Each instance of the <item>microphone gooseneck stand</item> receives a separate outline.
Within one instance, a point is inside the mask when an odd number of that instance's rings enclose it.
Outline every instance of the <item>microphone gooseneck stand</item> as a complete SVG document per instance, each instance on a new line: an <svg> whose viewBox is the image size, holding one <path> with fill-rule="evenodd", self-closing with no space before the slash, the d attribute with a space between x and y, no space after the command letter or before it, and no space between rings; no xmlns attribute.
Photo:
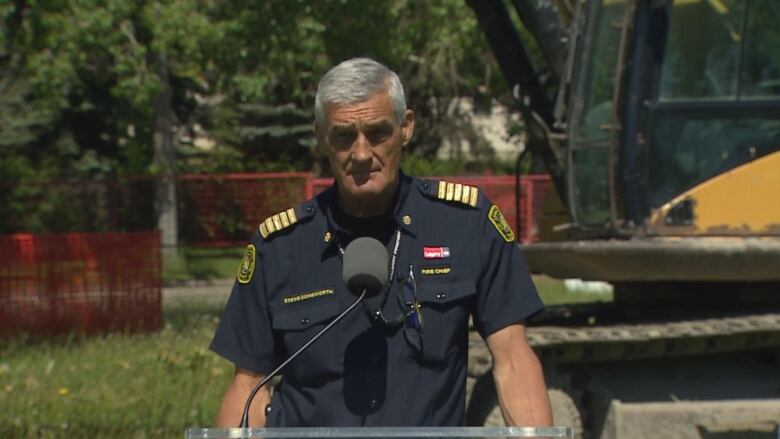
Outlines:
<svg viewBox="0 0 780 439"><path fill-rule="evenodd" d="M271 379L276 375L291 361L295 358L319 338L352 310L363 300L366 295L366 290L365 288L358 299L324 328L313 337L295 352L254 387L247 400L244 408L239 428L248 428L249 420L249 412L251 404L257 392Z"/></svg>

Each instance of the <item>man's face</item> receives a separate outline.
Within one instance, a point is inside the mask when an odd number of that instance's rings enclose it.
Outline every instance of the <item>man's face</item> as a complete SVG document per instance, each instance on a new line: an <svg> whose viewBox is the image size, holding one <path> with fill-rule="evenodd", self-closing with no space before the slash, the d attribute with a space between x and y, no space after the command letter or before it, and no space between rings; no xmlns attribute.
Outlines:
<svg viewBox="0 0 780 439"><path fill-rule="evenodd" d="M334 175L339 185L340 194L356 201L369 202L373 199L380 199L394 188L398 177L402 148L410 140L414 126L414 118L412 110L406 110L403 123L398 124L390 97L387 92L379 92L361 103L327 105L325 126L315 126L319 147L328 158Z"/></svg>

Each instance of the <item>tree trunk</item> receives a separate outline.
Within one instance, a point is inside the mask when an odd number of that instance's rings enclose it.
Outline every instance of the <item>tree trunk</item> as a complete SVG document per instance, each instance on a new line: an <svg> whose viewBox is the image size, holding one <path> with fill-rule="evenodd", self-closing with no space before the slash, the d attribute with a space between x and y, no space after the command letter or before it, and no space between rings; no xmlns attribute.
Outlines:
<svg viewBox="0 0 780 439"><path fill-rule="evenodd" d="M154 164L159 173L159 178L156 186L155 203L161 239L163 262L167 264L178 264L177 198L176 193L175 164L176 152L173 130L172 93L169 78L169 71L167 59L164 54L155 54L154 59L155 69L163 87L154 99L154 131L153 135L154 153Z"/></svg>

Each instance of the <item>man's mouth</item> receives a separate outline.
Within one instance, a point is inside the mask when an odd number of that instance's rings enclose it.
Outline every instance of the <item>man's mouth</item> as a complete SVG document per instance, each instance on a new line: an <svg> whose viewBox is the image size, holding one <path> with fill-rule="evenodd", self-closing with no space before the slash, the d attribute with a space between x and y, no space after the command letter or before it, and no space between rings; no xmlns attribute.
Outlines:
<svg viewBox="0 0 780 439"><path fill-rule="evenodd" d="M349 174L355 182L359 184L367 182L371 177L371 174L376 171L369 170L365 170L367 171L361 171L357 172L353 171L349 173Z"/></svg>
<svg viewBox="0 0 780 439"><path fill-rule="evenodd" d="M349 175L353 177L366 177L370 175L372 173L377 171L372 170L368 170L351 171L350 170Z"/></svg>

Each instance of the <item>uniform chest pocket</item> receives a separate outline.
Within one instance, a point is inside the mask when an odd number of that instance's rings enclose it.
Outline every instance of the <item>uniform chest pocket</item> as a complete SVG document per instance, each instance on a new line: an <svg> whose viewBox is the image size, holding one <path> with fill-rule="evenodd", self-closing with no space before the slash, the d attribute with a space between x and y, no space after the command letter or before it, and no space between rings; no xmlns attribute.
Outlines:
<svg viewBox="0 0 780 439"><path fill-rule="evenodd" d="M472 300L476 292L475 284L471 281L443 281L439 282L420 282L417 286L417 298L420 303L423 320L422 353L422 361L427 362L437 363L443 362L452 355L461 351L465 357L468 347L468 318Z"/></svg>
<svg viewBox="0 0 780 439"><path fill-rule="evenodd" d="M304 306L286 305L272 312L272 326L276 335L277 342L283 342L286 357L291 355L311 339L337 316L343 310L340 302L336 300L329 300ZM343 350L336 345L340 342L338 327L334 327L309 347L298 357L290 363L284 373L287 379L303 383L321 382L324 376L340 373L343 365Z"/></svg>

